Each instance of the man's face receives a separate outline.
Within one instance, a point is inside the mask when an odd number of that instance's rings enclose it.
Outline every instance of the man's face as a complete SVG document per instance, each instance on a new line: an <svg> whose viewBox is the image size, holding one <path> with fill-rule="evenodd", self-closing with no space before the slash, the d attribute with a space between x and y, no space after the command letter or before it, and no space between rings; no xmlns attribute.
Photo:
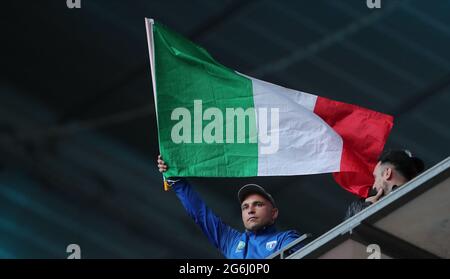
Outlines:
<svg viewBox="0 0 450 279"><path fill-rule="evenodd" d="M273 207L271 203L266 199L262 196L258 194L250 194L241 204L242 219L246 229L252 231L257 231L265 226L273 224L278 215L278 209Z"/></svg>
<svg viewBox="0 0 450 279"><path fill-rule="evenodd" d="M372 188L373 188L378 191L380 189L381 189L385 192L383 193L387 193L388 189L388 184L386 180L386 166L378 162L373 172L374 180L375 178L374 184Z"/></svg>

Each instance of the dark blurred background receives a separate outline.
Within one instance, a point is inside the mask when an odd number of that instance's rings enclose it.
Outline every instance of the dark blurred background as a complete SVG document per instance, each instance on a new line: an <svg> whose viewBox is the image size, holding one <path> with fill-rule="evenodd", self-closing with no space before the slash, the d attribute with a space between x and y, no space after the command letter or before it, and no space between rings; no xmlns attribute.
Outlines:
<svg viewBox="0 0 450 279"><path fill-rule="evenodd" d="M81 246L81 258L221 258L187 215L173 192L163 192L162 178L157 170L155 160L158 153L157 134L144 21L144 17L151 17L206 48L218 61L235 70L280 85L395 115L395 125L386 148L408 148L430 167L450 155L450 0L381 0L381 9L368 9L365 0L264 1L226 0L145 0L81 0L81 9L68 9L65 0L41 1L17 1L2 4L1 74L0 83L0 258L67 258L66 247L73 242ZM195 188L213 210L232 226L243 230L236 194L240 186L249 182L258 182L272 192L280 208L279 229L293 229L319 236L341 222L347 205L356 198L339 187L328 175L234 179L192 179Z"/></svg>

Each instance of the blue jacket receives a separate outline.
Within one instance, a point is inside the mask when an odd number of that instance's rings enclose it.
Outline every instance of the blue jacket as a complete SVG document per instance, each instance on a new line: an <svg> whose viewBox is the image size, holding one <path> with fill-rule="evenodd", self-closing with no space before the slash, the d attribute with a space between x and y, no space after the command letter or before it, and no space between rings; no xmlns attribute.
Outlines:
<svg viewBox="0 0 450 279"><path fill-rule="evenodd" d="M228 259L260 259L265 258L294 240L299 237L298 232L291 230L278 233L273 225L264 228L256 233L248 231L242 233L225 224L205 204L187 181L183 179L174 183L172 187L188 213L200 227L211 243Z"/></svg>

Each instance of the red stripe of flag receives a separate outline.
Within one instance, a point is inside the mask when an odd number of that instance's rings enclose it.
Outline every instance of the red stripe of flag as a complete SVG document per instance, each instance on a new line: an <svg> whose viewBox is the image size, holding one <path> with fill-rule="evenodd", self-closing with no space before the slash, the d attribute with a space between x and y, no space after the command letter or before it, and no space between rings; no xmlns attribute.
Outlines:
<svg viewBox="0 0 450 279"><path fill-rule="evenodd" d="M336 101L321 97L317 97L314 113L318 115L342 137L343 141L343 150L341 159L340 172L332 174L337 183L347 190L361 197L367 197L369 191L374 182L372 173L377 163L378 158L382 152L388 136L393 126L393 117L389 115L381 113L354 105Z"/></svg>

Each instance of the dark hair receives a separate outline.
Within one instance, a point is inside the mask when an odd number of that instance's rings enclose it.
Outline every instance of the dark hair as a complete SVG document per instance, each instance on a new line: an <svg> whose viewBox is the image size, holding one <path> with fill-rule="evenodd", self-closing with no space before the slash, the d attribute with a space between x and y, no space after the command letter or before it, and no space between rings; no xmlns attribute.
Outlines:
<svg viewBox="0 0 450 279"><path fill-rule="evenodd" d="M384 163L388 163L392 164L395 168L403 177L409 181L423 171L425 167L424 162L420 159L414 156L407 150L390 150L385 152L380 156L379 160L382 164Z"/></svg>

